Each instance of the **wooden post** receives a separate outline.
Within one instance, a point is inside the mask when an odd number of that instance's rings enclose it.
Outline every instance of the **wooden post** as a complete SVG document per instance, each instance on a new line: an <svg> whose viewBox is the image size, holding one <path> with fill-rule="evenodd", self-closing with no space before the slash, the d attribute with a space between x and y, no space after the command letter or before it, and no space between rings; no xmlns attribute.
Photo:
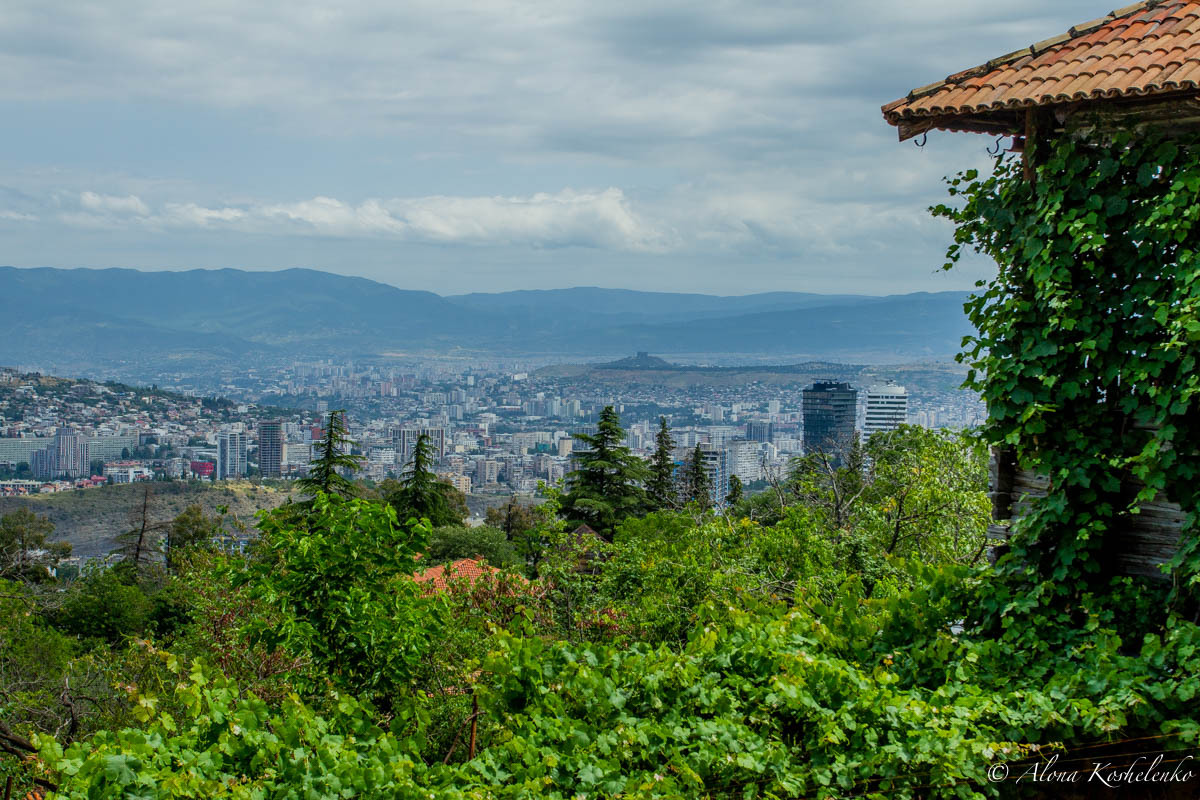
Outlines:
<svg viewBox="0 0 1200 800"><path fill-rule="evenodd" d="M469 760L473 760L476 754L477 736L477 723L479 712L478 702L475 693L472 691L472 706L471 725L469 745Z"/></svg>
<svg viewBox="0 0 1200 800"><path fill-rule="evenodd" d="M6 777L6 779L3 800L11 800L11 795L13 783L13 777L10 775Z"/></svg>
<svg viewBox="0 0 1200 800"><path fill-rule="evenodd" d="M1026 109L1025 120L1025 139L1022 154L1023 175L1026 182L1032 184L1036 180L1032 162L1033 152L1036 148L1037 129L1035 108L1031 107Z"/></svg>

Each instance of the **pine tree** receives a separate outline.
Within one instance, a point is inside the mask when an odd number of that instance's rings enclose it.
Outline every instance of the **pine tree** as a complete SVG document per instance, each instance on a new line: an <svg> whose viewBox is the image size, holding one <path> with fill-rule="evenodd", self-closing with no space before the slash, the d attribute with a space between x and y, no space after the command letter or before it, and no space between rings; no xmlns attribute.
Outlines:
<svg viewBox="0 0 1200 800"><path fill-rule="evenodd" d="M707 473L704 468L704 454L698 442L686 466L685 485L687 503L699 503L706 507L711 506L711 490Z"/></svg>
<svg viewBox="0 0 1200 800"><path fill-rule="evenodd" d="M607 406L601 413L596 435L578 434L574 436L587 448L577 452L578 468L567 475L568 493L563 497L562 514L568 520L589 525L598 533L610 538L616 525L627 517L644 513L648 505L644 484L651 476L645 462L633 455L623 443L625 436L618 415L612 406Z"/></svg>
<svg viewBox="0 0 1200 800"><path fill-rule="evenodd" d="M452 501L452 494L457 493L455 488L437 478L432 469L434 454L431 441L427 435L421 434L417 440L408 470L400 480L400 488L386 498L395 509L401 521L411 517L428 519L434 527L463 523L463 515Z"/></svg>
<svg viewBox="0 0 1200 800"><path fill-rule="evenodd" d="M729 492L725 499L726 506L735 506L742 500L744 491L743 483L738 475L732 474L729 479Z"/></svg>
<svg viewBox="0 0 1200 800"><path fill-rule="evenodd" d="M308 475L297 482L298 487L307 494L314 495L318 492L338 495L345 498L354 497L357 493L354 483L342 475L343 471L352 471L360 468L362 457L350 454L353 444L348 435L344 410L330 411L324 437L320 442L317 456L310 462Z"/></svg>
<svg viewBox="0 0 1200 800"><path fill-rule="evenodd" d="M651 476L647 486L647 494L652 505L657 511L675 507L678 503L674 472L675 468L673 456L674 443L665 417L660 417L660 428L655 440L656 448L651 463Z"/></svg>

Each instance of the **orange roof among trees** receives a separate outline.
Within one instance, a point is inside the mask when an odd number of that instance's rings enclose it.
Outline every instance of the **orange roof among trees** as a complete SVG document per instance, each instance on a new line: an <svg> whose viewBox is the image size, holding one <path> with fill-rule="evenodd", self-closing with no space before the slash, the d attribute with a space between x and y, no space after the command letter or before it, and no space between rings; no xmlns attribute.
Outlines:
<svg viewBox="0 0 1200 800"><path fill-rule="evenodd" d="M502 571L487 564L482 560L470 558L462 558L450 563L432 567L414 575L414 581L419 584L430 584L432 588L438 591L446 591L450 581L459 580L465 580L472 586L481 576L498 574Z"/></svg>
<svg viewBox="0 0 1200 800"><path fill-rule="evenodd" d="M1200 89L1200 2L1193 0L1150 0L1117 10L1107 16L1073 27L1070 31L910 92L907 96L882 107L887 122L898 127L901 141L933 128L1009 135L1024 130L1025 109L1103 101L1175 98L1194 101Z"/></svg>

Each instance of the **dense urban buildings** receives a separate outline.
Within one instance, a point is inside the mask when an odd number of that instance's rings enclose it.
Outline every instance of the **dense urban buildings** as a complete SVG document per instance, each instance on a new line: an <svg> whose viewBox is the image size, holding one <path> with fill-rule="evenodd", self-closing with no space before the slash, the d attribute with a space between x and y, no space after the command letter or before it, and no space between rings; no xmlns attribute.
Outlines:
<svg viewBox="0 0 1200 800"><path fill-rule="evenodd" d="M758 489L787 472L792 459L830 439L845 441L906 420L930 427L969 427L983 419L979 400L955 388L962 378L934 368L904 371L905 390L885 372L817 365L812 372L790 376L775 369L748 376L722 368L683 376L675 366L657 373L658 359L632 359L648 369L613 379L612 369L544 368L517 359L486 364L423 362L402 366L318 361L228 379L221 387L233 400L188 396L186 388L142 389L84 381L43 380L34 373L0 370L0 491L47 491L64 484L79 488L111 482L174 479L212 480L287 479L305 475L329 408L346 409L350 435L363 462L358 478L376 481L402 476L419 436L428 436L441 478L477 496L536 495L540 484L556 486L570 469L576 433L595 433L598 414L608 404L618 410L631 452L648 459L653 451L660 417L666 417L675 444L674 461L682 466L700 445L714 503L726 497L730 476ZM248 379L258 388L251 391L234 382Z"/></svg>

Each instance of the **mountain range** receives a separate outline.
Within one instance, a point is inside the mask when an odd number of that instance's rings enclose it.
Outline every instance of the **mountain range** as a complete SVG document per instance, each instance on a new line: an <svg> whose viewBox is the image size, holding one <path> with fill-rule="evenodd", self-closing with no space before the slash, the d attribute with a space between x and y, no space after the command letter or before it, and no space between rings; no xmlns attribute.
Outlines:
<svg viewBox="0 0 1200 800"><path fill-rule="evenodd" d="M392 352L417 353L461 350L510 354L607 355L643 350L663 353L789 354L817 358L850 358L877 362L950 357L971 329L962 311L965 291L884 296L775 292L737 296L652 292L587 287L448 296L399 288L366 279L303 269L267 272L230 269L144 272L126 269L22 269L0 266L0 364L39 363L65 367L137 362L236 361L251 357L341 356L358 358Z"/></svg>

